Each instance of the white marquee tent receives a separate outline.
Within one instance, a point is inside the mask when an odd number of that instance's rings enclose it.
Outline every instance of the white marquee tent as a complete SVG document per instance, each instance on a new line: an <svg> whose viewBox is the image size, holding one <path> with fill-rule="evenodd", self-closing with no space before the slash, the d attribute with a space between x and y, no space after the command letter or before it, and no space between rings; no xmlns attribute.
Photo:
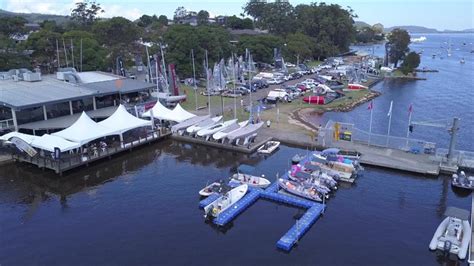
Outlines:
<svg viewBox="0 0 474 266"><path fill-rule="evenodd" d="M79 118L74 124L67 128L63 130L56 132L51 135L57 136L70 141L79 143L82 145L93 140L103 137L113 135L115 134L114 130L104 126L100 125L94 121L84 112L83 112Z"/></svg>
<svg viewBox="0 0 474 266"><path fill-rule="evenodd" d="M35 148L42 149L48 151L53 152L55 147L59 148L63 152L78 148L81 146L79 143L69 141L59 137L46 134L42 136L36 136L22 133L18 132L11 132L0 137L0 140L7 141L14 137L17 137L21 139L31 146Z"/></svg>
<svg viewBox="0 0 474 266"><path fill-rule="evenodd" d="M172 111L173 117L174 117L178 120L179 118L179 121L175 121L177 122L181 122L190 118L195 117L195 115L183 109L179 103L178 103L174 109Z"/></svg>
<svg viewBox="0 0 474 266"><path fill-rule="evenodd" d="M172 110L171 110L162 105L158 100L157 102L153 107L152 109L142 114L142 117L151 117L151 113L153 113L153 117L157 119L164 120L172 121L178 123L190 118L194 117L195 115L185 110L178 103L177 106Z"/></svg>
<svg viewBox="0 0 474 266"><path fill-rule="evenodd" d="M112 115L106 119L98 123L101 126L108 128L112 130L117 134L122 134L127 131L136 128L148 126L152 126L150 121L138 118L129 113L123 105L120 105Z"/></svg>

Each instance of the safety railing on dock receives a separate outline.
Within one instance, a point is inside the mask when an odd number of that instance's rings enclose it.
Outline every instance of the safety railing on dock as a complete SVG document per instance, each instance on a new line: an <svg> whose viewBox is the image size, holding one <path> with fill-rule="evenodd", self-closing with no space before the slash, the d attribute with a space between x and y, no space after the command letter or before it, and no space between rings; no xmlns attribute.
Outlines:
<svg viewBox="0 0 474 266"><path fill-rule="evenodd" d="M320 130L317 140L318 144L322 146L332 146L337 143L341 142L351 142L371 146L396 149L407 151L411 151L415 153L422 153L433 154L435 151L435 143L417 139L377 134L372 133L356 128L354 124L335 122L331 120L327 122L325 127ZM338 123L339 130L339 134L336 139L335 132L335 124Z"/></svg>
<svg viewBox="0 0 474 266"><path fill-rule="evenodd" d="M457 164L458 166L463 168L474 169L474 152L458 150L454 150L452 158L453 162ZM447 154L448 154L448 150L443 148L437 148L435 154L430 158L434 161L442 163L447 163L448 159Z"/></svg>
<svg viewBox="0 0 474 266"><path fill-rule="evenodd" d="M12 155L13 159L23 162L30 163L36 165L40 168L45 168L53 170L57 173L61 173L68 170L108 157L126 150L130 150L134 148L154 141L169 133L159 130L150 132L143 136L131 141L117 142L114 144L103 148L87 149L86 153L84 148L80 153L63 153L60 158L54 158L51 156L46 156L43 152L43 154L38 153L36 156L32 157L24 153L17 152Z"/></svg>

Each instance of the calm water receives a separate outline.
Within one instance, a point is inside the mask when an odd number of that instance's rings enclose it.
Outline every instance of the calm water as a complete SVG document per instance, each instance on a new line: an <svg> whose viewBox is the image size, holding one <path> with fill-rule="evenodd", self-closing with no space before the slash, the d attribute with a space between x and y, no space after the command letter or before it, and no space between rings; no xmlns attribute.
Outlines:
<svg viewBox="0 0 474 266"><path fill-rule="evenodd" d="M453 206L470 209L470 196L451 189L448 177L430 178L369 167L355 185L341 188L329 202L327 212L308 232L290 253L280 252L275 246L278 240L305 211L261 199L226 227L219 229L204 222L202 210L197 207L199 199L197 192L209 181L230 175L231 169L242 163L254 165L258 170L272 180L277 172L283 173L288 167L288 158L304 150L284 146L269 158L242 155L209 148L168 141L143 148L71 173L59 179L48 171L44 172L27 165L12 165L0 168L0 265L122 265L126 264L183 265L420 265L456 264L428 250L428 245L446 207ZM433 60L425 47L423 62L429 67L439 69L440 73L426 74L429 80L403 84L398 87L385 83L377 86L385 94L376 100L377 108L389 109L387 104L392 96L395 103L404 99L415 102L415 119L437 119L456 114L463 118L460 143L466 147L472 147L472 77L473 55L465 54L466 64L462 66L453 59ZM406 106L394 104L394 131L403 136L406 121ZM357 122L364 121L368 114L364 106L350 113L325 115L322 119L331 117ZM384 133L386 125L386 110L374 113L378 132ZM414 132L435 139L446 134L440 130L427 128L425 133ZM444 40L448 35L428 35L427 47L435 37ZM456 35L449 35L454 45ZM459 52L453 49L453 58Z"/></svg>
<svg viewBox="0 0 474 266"><path fill-rule="evenodd" d="M373 126L372 131L378 134L387 134L389 120L387 116L391 100L393 102L393 111L391 131L391 135L405 137L408 125L408 106L413 102L414 110L411 121L427 121L448 119L450 124L454 115L462 119L457 148L474 151L473 135L474 128L474 53L469 53L473 49L474 34L422 34L428 38L424 43L411 44L411 51L422 52L420 68L438 69L440 73L417 73L421 77L427 77L426 81L385 81L376 85L373 89L381 91L382 95L374 100ZM312 123L322 124L331 119L337 121L355 123L358 128L369 130L370 112L365 104L348 113L328 113L321 116L312 116ZM447 148L449 141L449 135L444 128L440 128L420 126L416 126L411 137L425 140L437 143L441 147ZM375 52L376 55L383 56L384 50L383 46L378 45L373 47L355 47L369 53ZM452 57L447 57L447 48L450 40L452 47ZM465 58L465 64L460 63L461 58ZM432 59L432 54L436 54L436 58ZM417 38L421 35L413 35ZM441 53L442 59L437 53Z"/></svg>

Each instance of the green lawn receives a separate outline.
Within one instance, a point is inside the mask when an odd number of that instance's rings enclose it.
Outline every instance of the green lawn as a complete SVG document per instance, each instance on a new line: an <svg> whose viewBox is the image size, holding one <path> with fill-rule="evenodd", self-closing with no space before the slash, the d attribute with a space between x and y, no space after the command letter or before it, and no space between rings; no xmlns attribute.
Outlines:
<svg viewBox="0 0 474 266"><path fill-rule="evenodd" d="M315 67L320 65L324 62L322 61L315 60L305 63L308 67Z"/></svg>
<svg viewBox="0 0 474 266"><path fill-rule="evenodd" d="M337 99L325 105L319 105L309 104L303 101L303 97L294 100L290 103L284 105L289 105L293 107L293 108L304 107L310 107L315 109L316 110L325 111L329 108L335 108L342 107L354 101L356 101L365 96L369 94L369 91L365 90L362 90L358 91L353 91L345 92L345 96Z"/></svg>

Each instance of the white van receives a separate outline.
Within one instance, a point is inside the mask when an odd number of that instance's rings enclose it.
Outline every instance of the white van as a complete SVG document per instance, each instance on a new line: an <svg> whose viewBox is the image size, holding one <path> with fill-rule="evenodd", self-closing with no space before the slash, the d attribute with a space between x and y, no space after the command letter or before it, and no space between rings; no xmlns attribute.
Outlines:
<svg viewBox="0 0 474 266"><path fill-rule="evenodd" d="M291 102L291 98L290 96L285 90L281 89L276 89L271 91L270 91L266 98L266 100L271 101L282 101Z"/></svg>

